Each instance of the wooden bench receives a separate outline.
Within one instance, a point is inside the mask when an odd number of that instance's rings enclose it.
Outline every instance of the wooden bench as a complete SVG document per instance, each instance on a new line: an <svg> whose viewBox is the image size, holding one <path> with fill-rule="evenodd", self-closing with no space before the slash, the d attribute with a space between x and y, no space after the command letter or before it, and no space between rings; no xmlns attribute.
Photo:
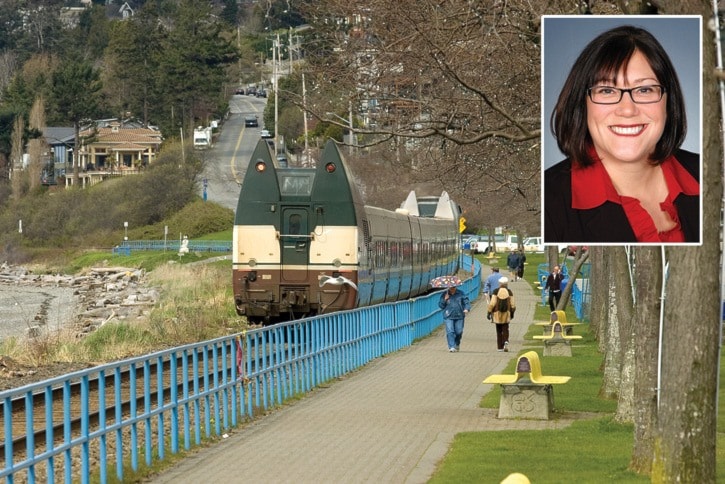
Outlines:
<svg viewBox="0 0 725 484"><path fill-rule="evenodd" d="M543 340L544 344L544 356L565 356L572 357L571 344L572 340L579 340L583 337L576 335L566 335L562 323L557 321L553 323L550 333L545 335L534 335L533 338L539 340Z"/></svg>
<svg viewBox="0 0 725 484"><path fill-rule="evenodd" d="M522 418L548 420L554 408L553 385L567 383L571 377L567 376L543 376L538 353L534 351L529 351L518 357L515 375L490 375L482 383L487 384L500 384L502 388L499 409L498 418Z"/></svg>
<svg viewBox="0 0 725 484"><path fill-rule="evenodd" d="M567 322L566 315L565 311L561 310L556 310L551 313L550 320L549 322L538 322L533 324L542 327L544 335L550 334L553 328L553 322L560 322L565 331L565 334L569 335L573 334L573 327L576 326L581 325L581 323L571 323Z"/></svg>

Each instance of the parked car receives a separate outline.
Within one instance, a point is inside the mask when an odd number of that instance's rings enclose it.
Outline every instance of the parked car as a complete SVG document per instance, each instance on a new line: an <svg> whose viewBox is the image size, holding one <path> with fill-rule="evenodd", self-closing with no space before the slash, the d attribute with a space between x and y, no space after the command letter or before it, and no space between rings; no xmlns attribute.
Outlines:
<svg viewBox="0 0 725 484"><path fill-rule="evenodd" d="M238 95L244 95L245 93L244 89L240 87L235 89L235 94Z"/></svg>
<svg viewBox="0 0 725 484"><path fill-rule="evenodd" d="M464 237L462 241L462 250L469 250L474 249L477 243L482 240L482 236L478 235L468 235L464 234Z"/></svg>
<svg viewBox="0 0 725 484"><path fill-rule="evenodd" d="M271 138L273 137L270 132L270 131L266 129L262 129L260 133L261 138Z"/></svg>
<svg viewBox="0 0 725 484"><path fill-rule="evenodd" d="M247 95L256 95L257 90L256 86L248 86L246 92Z"/></svg>
<svg viewBox="0 0 725 484"><path fill-rule="evenodd" d="M258 97L262 97L266 98L267 96L266 90L262 89L258 89L256 93L257 98Z"/></svg>
<svg viewBox="0 0 725 484"><path fill-rule="evenodd" d="M276 156L276 157L279 167L284 168L288 167L288 160L286 155L281 153Z"/></svg>
<svg viewBox="0 0 725 484"><path fill-rule="evenodd" d="M524 251L531 252L544 252L545 249L541 237L528 237L523 240L523 247Z"/></svg>
<svg viewBox="0 0 725 484"><path fill-rule="evenodd" d="M518 249L518 239L517 235L509 234L497 234L492 237L495 245L495 252L506 252ZM494 247L489 244L489 236L483 236L481 241L478 242L475 249L476 254L477 253L489 254L487 253L494 251Z"/></svg>
<svg viewBox="0 0 725 484"><path fill-rule="evenodd" d="M258 120L257 116L247 116L245 119L245 126L248 127L257 127L258 125Z"/></svg>

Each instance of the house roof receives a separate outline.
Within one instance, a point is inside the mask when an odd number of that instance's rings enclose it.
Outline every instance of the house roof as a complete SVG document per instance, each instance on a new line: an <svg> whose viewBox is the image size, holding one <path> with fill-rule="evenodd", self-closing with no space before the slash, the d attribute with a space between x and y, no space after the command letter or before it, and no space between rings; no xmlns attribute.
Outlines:
<svg viewBox="0 0 725 484"><path fill-rule="evenodd" d="M42 129L44 139L48 145L68 144L73 145L75 141L74 138L74 127L46 127Z"/></svg>
<svg viewBox="0 0 725 484"><path fill-rule="evenodd" d="M145 145L151 144L158 145L162 144L162 136L160 132L152 129L144 128L103 127L97 129L92 144L125 143L131 143ZM81 133L81 136L88 136L93 135L92 130L87 130Z"/></svg>

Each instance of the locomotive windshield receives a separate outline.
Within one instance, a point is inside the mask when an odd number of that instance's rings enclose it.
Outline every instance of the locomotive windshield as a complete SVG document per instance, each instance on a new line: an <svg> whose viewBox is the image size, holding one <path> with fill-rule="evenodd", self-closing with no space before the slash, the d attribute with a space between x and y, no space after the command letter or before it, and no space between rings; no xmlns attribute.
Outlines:
<svg viewBox="0 0 725 484"><path fill-rule="evenodd" d="M283 196L310 196L314 179L314 172L303 173L281 174L279 176L280 191Z"/></svg>

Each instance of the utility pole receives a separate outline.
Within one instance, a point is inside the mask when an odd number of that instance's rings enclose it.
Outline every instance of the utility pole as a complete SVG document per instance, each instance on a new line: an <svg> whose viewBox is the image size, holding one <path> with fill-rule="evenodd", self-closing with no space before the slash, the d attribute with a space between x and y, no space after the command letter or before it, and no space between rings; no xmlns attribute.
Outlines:
<svg viewBox="0 0 725 484"><path fill-rule="evenodd" d="M348 108L349 108L349 144L349 154L352 155L355 142L355 136L353 130L353 119L352 106L352 102L350 99Z"/></svg>
<svg viewBox="0 0 725 484"><path fill-rule="evenodd" d="M304 137L304 157L305 161L309 164L309 157L308 134L307 112L306 103L306 91L305 76L304 71L301 76L302 82L303 109L303 115Z"/></svg>
<svg viewBox="0 0 725 484"><path fill-rule="evenodd" d="M274 143L275 145L274 150L275 158L278 152L278 142L279 138L278 131L278 79L279 45L280 41L278 32L276 37L276 41L273 47L274 85L274 124Z"/></svg>

